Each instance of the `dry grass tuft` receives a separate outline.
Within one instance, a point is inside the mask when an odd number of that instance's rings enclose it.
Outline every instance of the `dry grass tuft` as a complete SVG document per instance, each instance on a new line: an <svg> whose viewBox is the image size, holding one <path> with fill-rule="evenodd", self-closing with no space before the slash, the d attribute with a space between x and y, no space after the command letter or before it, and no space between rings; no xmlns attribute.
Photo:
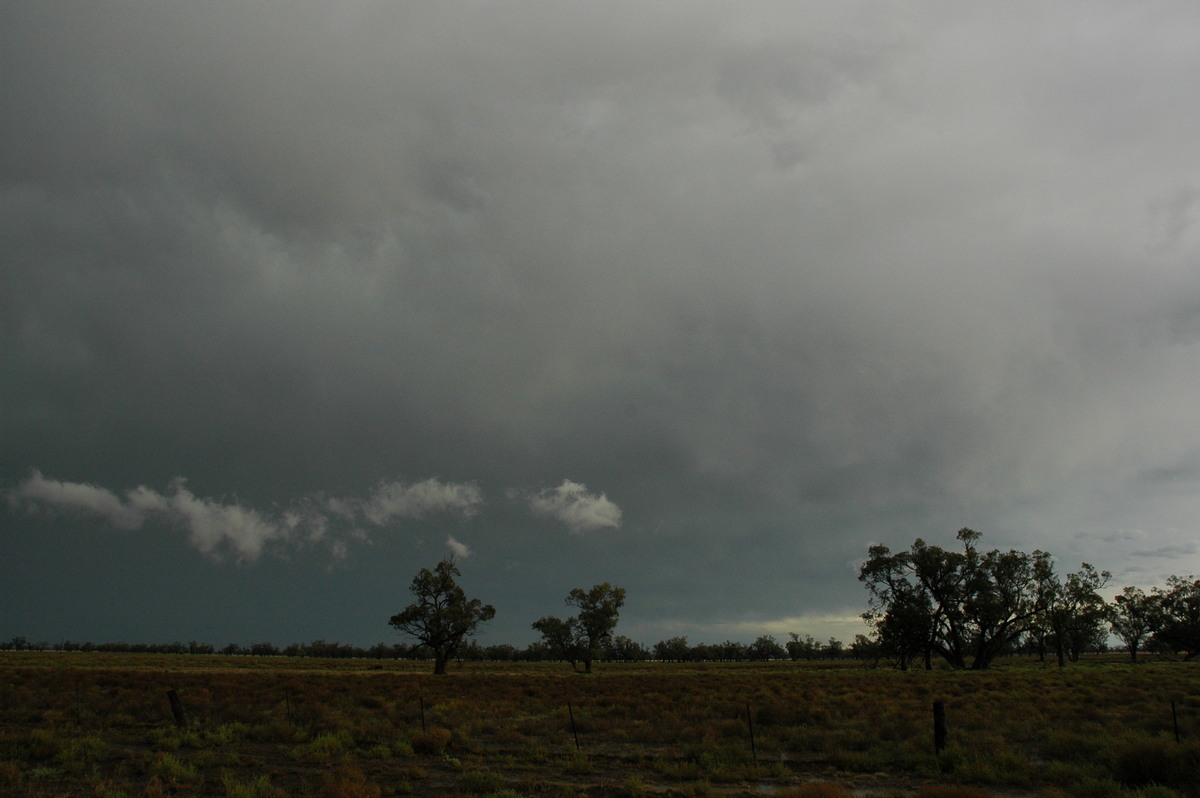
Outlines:
<svg viewBox="0 0 1200 798"><path fill-rule="evenodd" d="M839 784L832 782L811 782L792 788L783 789L774 793L778 798L853 798L853 792Z"/></svg>

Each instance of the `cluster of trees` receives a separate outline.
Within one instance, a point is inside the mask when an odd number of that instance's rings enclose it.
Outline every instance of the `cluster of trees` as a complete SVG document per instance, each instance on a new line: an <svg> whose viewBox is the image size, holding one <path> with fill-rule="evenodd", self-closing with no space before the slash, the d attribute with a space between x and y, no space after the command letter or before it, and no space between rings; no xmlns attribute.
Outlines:
<svg viewBox="0 0 1200 798"><path fill-rule="evenodd" d="M585 590L579 587L570 591L564 602L579 611L571 617L544 616L530 625L542 638L522 652L511 646L482 647L469 639L481 624L494 617L494 608L476 599L469 599L453 579L461 574L451 558L441 561L433 571L421 569L409 587L416 601L391 619L390 624L417 641L417 647L433 653L436 674L444 673L451 659L560 660L591 674L593 661L713 661L838 658L848 656L864 658L877 656L878 645L860 634L848 649L834 637L822 644L807 634L803 639L795 632L784 646L772 636L764 634L748 645L730 641L715 645L689 645L686 637L674 637L655 644L652 650L614 632L627 591L606 582Z"/></svg>
<svg viewBox="0 0 1200 798"><path fill-rule="evenodd" d="M801 636L796 633L790 633L790 640L781 644L773 635L761 635L749 645L729 640L719 644L689 644L686 637L679 636L660 641L653 646L651 659L681 662L712 661L756 661L786 659L794 660L839 659L843 658L874 659L876 655L876 645L864 635L857 635L854 642L848 646L833 636L825 642L816 640L810 635Z"/></svg>
<svg viewBox="0 0 1200 798"><path fill-rule="evenodd" d="M729 640L716 644L700 643L692 644L683 636L673 637L648 646L622 635L613 634L604 639L590 655L598 662L635 662L658 661L688 662L719 661L807 660L849 658L856 659L877 659L877 646L861 634L848 646L835 638L823 642L791 633L791 640L781 644L774 636L764 635L749 644ZM425 645L381 642L368 647L323 640L278 646L269 642L255 642L248 645L232 643L220 648L196 641L159 644L116 642L109 643L75 642L31 642L22 636L0 642L0 650L44 650L93 652L308 657L332 659L388 659L435 660L435 653ZM453 659L464 661L539 662L572 662L559 647L548 644L544 638L520 648L506 643L486 645L467 638L456 651ZM583 659L576 658L573 664L577 669Z"/></svg>
<svg viewBox="0 0 1200 798"><path fill-rule="evenodd" d="M217 652L213 645L192 641L188 643L177 642L156 644L117 642L108 642L102 643L66 641L52 644L46 641L32 642L22 636L17 636L6 642L0 642L0 650L31 651L68 651L124 653L195 654L212 654ZM232 643L231 648L240 648Z"/></svg>
<svg viewBox="0 0 1200 798"><path fill-rule="evenodd" d="M388 623L434 654L434 674L444 674L450 660L464 657L468 640L481 625L494 617L495 609L478 599L469 599L454 578L462 575L451 557L438 563L434 569L421 569L410 586L415 601L390 619ZM547 615L531 625L542 635L541 647L552 656L569 662L574 669L582 662L586 673L591 673L593 660L604 657L614 647L625 648L625 642L614 638L614 632L625 597L625 590L605 582L586 591L579 587L570 591L565 603L578 609L577 615L564 619ZM636 654L637 645L628 640L633 650L612 652L620 659Z"/></svg>
<svg viewBox="0 0 1200 798"><path fill-rule="evenodd" d="M572 589L565 600L568 605L578 607L577 615L564 619L548 615L533 622L532 628L542 634L542 642L552 654L570 663L573 669L577 669L577 663L582 662L586 673L591 673L593 660L604 656L604 649L612 640L620 609L625 600L625 590L605 582L594 586L588 591L578 588Z"/></svg>
<svg viewBox="0 0 1200 798"><path fill-rule="evenodd" d="M917 539L909 550L895 553L881 545L872 546L858 574L870 593L869 609L862 617L874 628L876 652L904 670L918 664L930 669L937 658L958 669L986 669L999 656L1026 650L1046 659L1052 653L1060 666L1078 659L1082 651L1104 649L1110 633L1120 639L1136 662L1138 652L1147 648L1192 658L1200 653L1200 579L1173 577L1162 587L1147 592L1128 586L1109 604L1100 594L1112 576L1084 562L1076 572L1059 575L1050 555L1042 551L981 551L977 545L981 534L965 527L957 533L962 550L946 550Z"/></svg>
<svg viewBox="0 0 1200 798"><path fill-rule="evenodd" d="M1056 658L1060 666L1089 650L1105 650L1110 634L1121 641L1135 662L1141 650L1181 655L1188 660L1200 655L1200 578L1174 576L1148 592L1127 586L1109 603L1100 594L1112 576L1084 562L1076 572L1059 574L1049 553L978 549L980 533L964 528L956 534L962 550L948 550L917 539L909 550L894 553L884 545L871 546L858 574L870 593L869 610L862 615L875 634L859 635L848 647L834 637L825 642L793 633L785 644L766 634L751 643L689 644L686 637L672 637L648 647L614 633L626 591L607 583L570 590L565 603L578 611L570 617L545 616L531 623L542 639L521 650L507 644L483 646L470 639L496 612L492 606L466 596L455 580L461 575L453 559L442 560L434 569L421 569L410 586L415 601L390 619L390 624L416 642L412 645L379 643L367 649L321 640L279 648L267 642L227 646L219 651L208 644L32 643L21 636L0 644L0 650L49 650L189 654L433 659L435 673L443 674L451 660L563 661L590 674L594 661L718 661L850 658L893 661L901 670L919 666L929 669L939 659L958 669L986 669L998 656L1020 653Z"/></svg>
<svg viewBox="0 0 1200 798"><path fill-rule="evenodd" d="M269 642L254 642L248 645L232 643L218 649L212 644L193 641L186 643L177 641L169 643L87 642L66 641L55 643L45 641L31 642L24 637L17 637L8 642L0 642L0 650L59 651L209 655L214 654L246 656L282 656L336 658L412 658L427 659L432 657L424 652L414 652L412 647L382 643L366 648L341 643L318 640L307 643L294 643L282 648Z"/></svg>

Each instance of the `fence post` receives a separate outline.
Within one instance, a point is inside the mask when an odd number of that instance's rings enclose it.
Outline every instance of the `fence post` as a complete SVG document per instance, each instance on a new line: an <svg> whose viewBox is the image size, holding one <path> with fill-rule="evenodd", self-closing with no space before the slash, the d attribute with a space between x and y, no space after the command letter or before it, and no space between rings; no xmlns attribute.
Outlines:
<svg viewBox="0 0 1200 798"><path fill-rule="evenodd" d="M1180 742L1180 734L1175 700L1171 700L1171 710L1173 725L1175 740L1177 744Z"/></svg>
<svg viewBox="0 0 1200 798"><path fill-rule="evenodd" d="M933 704L935 754L939 756L946 746L946 738L947 734L944 702L941 700L936 700Z"/></svg>
<svg viewBox="0 0 1200 798"><path fill-rule="evenodd" d="M185 729L188 725L182 703L175 689L170 689L167 694L176 725Z"/></svg>
<svg viewBox="0 0 1200 798"><path fill-rule="evenodd" d="M752 760L753 764L757 765L757 760L756 745L752 712L748 703L746 706L749 732L752 755Z"/></svg>
<svg viewBox="0 0 1200 798"><path fill-rule="evenodd" d="M569 701L567 705L570 723L575 745L577 750L580 750L580 746L574 717L572 707Z"/></svg>
<svg viewBox="0 0 1200 798"><path fill-rule="evenodd" d="M426 726L425 706L424 704L423 695L419 695L419 699L420 715L422 732L424 733L427 731Z"/></svg>

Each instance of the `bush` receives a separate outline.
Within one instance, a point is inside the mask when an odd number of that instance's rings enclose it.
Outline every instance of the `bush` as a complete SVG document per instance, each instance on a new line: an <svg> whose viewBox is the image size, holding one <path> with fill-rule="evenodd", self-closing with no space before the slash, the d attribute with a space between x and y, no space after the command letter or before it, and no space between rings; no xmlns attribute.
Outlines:
<svg viewBox="0 0 1200 798"><path fill-rule="evenodd" d="M296 747L291 753L292 758L305 762L315 763L332 761L335 757L348 751L354 747L353 741L348 732L340 730L335 732L324 732L318 735L310 742Z"/></svg>
<svg viewBox="0 0 1200 798"><path fill-rule="evenodd" d="M1168 787L1161 785L1151 785L1138 790L1133 794L1138 798L1182 798L1180 793Z"/></svg>
<svg viewBox="0 0 1200 798"><path fill-rule="evenodd" d="M414 737L412 741L412 748L414 752L430 755L439 755L445 751L451 740L452 736L449 730L442 728L434 727Z"/></svg>
<svg viewBox="0 0 1200 798"><path fill-rule="evenodd" d="M1173 788L1184 789L1200 784L1197 774L1200 769L1200 748L1193 744L1178 744L1163 737L1135 742L1118 753L1115 766L1115 777L1126 785L1138 787L1156 784Z"/></svg>
<svg viewBox="0 0 1200 798"><path fill-rule="evenodd" d="M641 798L647 794L647 788L641 776L636 774L626 779L621 787L620 795L624 798Z"/></svg>
<svg viewBox="0 0 1200 798"><path fill-rule="evenodd" d="M490 793L500 790L504 785L504 781L501 775L491 771L481 770L479 771L469 771L462 774L458 781L458 785L461 790L474 793Z"/></svg>
<svg viewBox="0 0 1200 798"><path fill-rule="evenodd" d="M195 766L178 758L171 754L159 751L155 756L150 765L149 771L151 775L156 776L169 783L190 782L195 780L197 776L197 770Z"/></svg>
<svg viewBox="0 0 1200 798"><path fill-rule="evenodd" d="M841 785L831 782L810 782L797 787L780 790L774 794L779 798L852 798L853 793Z"/></svg>
<svg viewBox="0 0 1200 798"><path fill-rule="evenodd" d="M361 770L349 765L341 765L333 773L325 777L322 787L318 794L319 798L380 798L382 791L378 785L366 781L365 777Z"/></svg>
<svg viewBox="0 0 1200 798"><path fill-rule="evenodd" d="M1127 794L1119 784L1108 778L1086 777L1068 787L1069 794L1075 798L1110 798Z"/></svg>
<svg viewBox="0 0 1200 798"><path fill-rule="evenodd" d="M109 753L109 744L99 737L94 735L87 736L73 739L65 743L56 754L56 759L64 769L77 772L82 770L85 764L97 762L107 757Z"/></svg>
<svg viewBox="0 0 1200 798"><path fill-rule="evenodd" d="M926 785L917 792L917 798L988 798L988 793L976 788L957 785Z"/></svg>
<svg viewBox="0 0 1200 798"><path fill-rule="evenodd" d="M16 787L22 780L23 776L21 767L17 762L11 761L0 762L0 786L10 787Z"/></svg>
<svg viewBox="0 0 1200 798"><path fill-rule="evenodd" d="M269 776L265 774L245 783L240 782L231 774L227 772L222 775L222 786L228 798L275 798L283 793L271 786Z"/></svg>

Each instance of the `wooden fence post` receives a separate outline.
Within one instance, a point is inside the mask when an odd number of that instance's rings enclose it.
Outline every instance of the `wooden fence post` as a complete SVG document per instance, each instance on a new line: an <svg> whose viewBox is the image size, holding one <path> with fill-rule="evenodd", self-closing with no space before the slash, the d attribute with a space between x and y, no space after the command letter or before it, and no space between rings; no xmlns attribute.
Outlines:
<svg viewBox="0 0 1200 798"><path fill-rule="evenodd" d="M749 704L746 705L747 712L747 716L753 764L757 765L757 760L756 745L752 713Z"/></svg>
<svg viewBox="0 0 1200 798"><path fill-rule="evenodd" d="M936 700L933 704L935 754L940 756L946 745L946 740L947 734L944 702L941 700Z"/></svg>
<svg viewBox="0 0 1200 798"><path fill-rule="evenodd" d="M182 728L186 728L188 724L182 703L176 690L170 689L167 694L176 725Z"/></svg>
<svg viewBox="0 0 1200 798"><path fill-rule="evenodd" d="M572 707L569 701L567 705L570 723L571 728L575 744L577 750L580 750L580 746L574 717Z"/></svg>

